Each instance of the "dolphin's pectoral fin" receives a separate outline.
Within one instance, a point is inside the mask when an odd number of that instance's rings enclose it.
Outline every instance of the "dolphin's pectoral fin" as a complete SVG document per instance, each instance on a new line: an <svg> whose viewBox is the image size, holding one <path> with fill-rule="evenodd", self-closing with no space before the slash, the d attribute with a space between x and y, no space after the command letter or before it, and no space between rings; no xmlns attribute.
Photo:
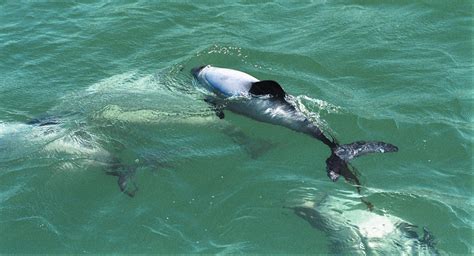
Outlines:
<svg viewBox="0 0 474 256"><path fill-rule="evenodd" d="M109 175L118 177L117 183L121 191L131 197L134 197L137 191L138 191L138 187L134 181L133 179L134 177L135 171L133 170L121 171L117 171L113 170L115 171L107 171L106 174Z"/></svg>
<svg viewBox="0 0 474 256"><path fill-rule="evenodd" d="M215 112L216 116L220 119L224 119L225 115L223 111L224 107L224 104L210 98L205 98L204 101L209 104L210 108Z"/></svg>
<svg viewBox="0 0 474 256"><path fill-rule="evenodd" d="M268 80L261 80L263 81L254 82L251 87L249 91L251 94L258 95L270 95L273 97L284 100L286 93L283 89L280 84L279 85L276 81Z"/></svg>

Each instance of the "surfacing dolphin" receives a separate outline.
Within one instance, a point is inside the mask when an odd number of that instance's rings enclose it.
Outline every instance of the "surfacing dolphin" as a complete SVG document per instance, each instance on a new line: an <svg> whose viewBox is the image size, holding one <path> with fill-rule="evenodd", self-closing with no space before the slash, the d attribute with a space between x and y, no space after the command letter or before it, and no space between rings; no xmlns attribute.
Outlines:
<svg viewBox="0 0 474 256"><path fill-rule="evenodd" d="M194 68L191 71L192 75L211 92L215 94L215 97L210 97L205 100L213 106L217 116L222 119L224 116L223 110L227 109L233 112L244 115L259 121L286 127L295 131L307 134L319 140L328 146L332 153L326 161L327 167L327 175L332 181L336 181L341 175L347 180L360 185L358 179L348 166L348 162L353 158L370 153L377 153L394 152L399 151L397 147L388 143L377 141L359 141L349 144L340 145L336 140L328 138L317 125L310 121L302 112L297 110L288 100L292 96L288 95L276 81L268 80L260 80L250 75L243 72L231 69L215 67L208 65Z"/></svg>

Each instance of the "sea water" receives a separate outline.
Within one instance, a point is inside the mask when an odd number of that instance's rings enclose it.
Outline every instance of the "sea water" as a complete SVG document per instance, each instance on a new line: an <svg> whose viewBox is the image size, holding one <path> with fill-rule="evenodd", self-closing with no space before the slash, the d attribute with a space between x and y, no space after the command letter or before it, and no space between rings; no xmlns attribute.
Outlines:
<svg viewBox="0 0 474 256"><path fill-rule="evenodd" d="M411 245L414 253L470 254L473 250L473 29L473 7L471 1L360 1L206 2L202 1L74 2L21 2L5 1L0 7L0 253L236 253L377 254L379 250L397 255ZM204 64L241 70L261 79L275 79L294 97L299 108L341 143L363 140L382 140L397 145L400 152L365 156L351 161L362 182L360 195L353 185L341 179L334 184L326 177L325 162L330 152L326 146L317 140L284 128L258 122L226 111L221 121L203 100L205 94L189 73L191 68ZM405 237L411 244L402 244L390 236L381 236L373 245L367 226L381 222L387 229L375 229L378 235L393 231L398 227L385 219L410 224L419 237ZM119 172L126 178L128 189L138 189L133 198L120 191L116 177L110 172ZM309 206L315 213L314 225L292 211L292 207ZM422 243L424 226L434 238L430 243ZM54 120L54 124L42 125L41 120ZM361 198L374 205L370 211Z"/></svg>

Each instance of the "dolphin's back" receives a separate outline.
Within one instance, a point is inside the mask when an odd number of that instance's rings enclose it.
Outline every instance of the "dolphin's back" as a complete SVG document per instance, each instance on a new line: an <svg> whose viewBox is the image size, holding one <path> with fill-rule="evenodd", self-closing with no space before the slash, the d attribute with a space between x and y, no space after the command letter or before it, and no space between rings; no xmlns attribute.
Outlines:
<svg viewBox="0 0 474 256"><path fill-rule="evenodd" d="M258 79L250 75L240 71L230 69L214 67L206 67L203 71L202 77L212 89L228 97L233 96L239 96L246 95L249 91L253 83L259 81Z"/></svg>

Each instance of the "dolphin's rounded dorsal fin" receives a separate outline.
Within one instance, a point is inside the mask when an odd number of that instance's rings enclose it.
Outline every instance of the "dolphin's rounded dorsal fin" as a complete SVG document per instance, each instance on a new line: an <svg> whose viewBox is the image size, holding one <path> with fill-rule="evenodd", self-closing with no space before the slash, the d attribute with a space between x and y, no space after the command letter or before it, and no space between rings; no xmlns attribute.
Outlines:
<svg viewBox="0 0 474 256"><path fill-rule="evenodd" d="M270 95L276 98L280 99L284 99L286 95L286 93L283 89L280 84L279 85L276 81L270 80L261 80L263 81L254 82L251 87L249 91L249 93L256 95Z"/></svg>

